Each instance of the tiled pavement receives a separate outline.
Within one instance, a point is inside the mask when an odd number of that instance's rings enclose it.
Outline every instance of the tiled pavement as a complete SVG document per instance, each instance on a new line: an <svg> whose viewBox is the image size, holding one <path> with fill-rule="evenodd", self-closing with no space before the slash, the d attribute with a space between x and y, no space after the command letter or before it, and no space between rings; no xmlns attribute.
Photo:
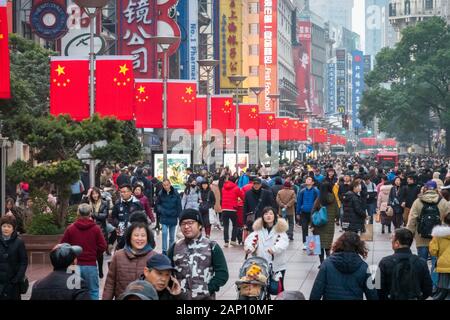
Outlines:
<svg viewBox="0 0 450 320"><path fill-rule="evenodd" d="M301 237L301 228L295 226L294 241L291 241L287 251L288 263L285 279L285 290L300 290L308 300L316 276L318 272L319 260L318 256L309 256L302 250ZM217 299L224 300L235 300L237 296L237 292L234 283L238 278L239 270L244 260L243 246L224 248L223 249L228 265L229 273L229 280L225 286L221 288L217 295ZM374 227L374 242L366 242L369 249L369 255L366 261L370 265L376 265L385 256L392 254L391 242L389 233L381 234L381 225L377 223ZM28 267L27 274L30 281L30 289L34 281L43 277L51 271L51 266L45 265L34 265ZM223 248L223 231L213 230L211 238L217 241ZM102 290L107 271L107 263L110 259L110 256L105 256L104 266L105 278L101 279L100 285ZM157 237L157 251L160 251L161 233ZM341 233L337 227L335 231L335 238L339 237ZM23 299L29 299L30 291L27 294L23 295ZM413 251L415 251L415 247L413 243Z"/></svg>

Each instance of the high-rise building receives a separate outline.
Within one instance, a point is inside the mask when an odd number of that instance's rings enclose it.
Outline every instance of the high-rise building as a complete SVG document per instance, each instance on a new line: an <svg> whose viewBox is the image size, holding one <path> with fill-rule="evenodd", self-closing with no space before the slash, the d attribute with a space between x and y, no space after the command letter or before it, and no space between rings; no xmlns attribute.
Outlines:
<svg viewBox="0 0 450 320"><path fill-rule="evenodd" d="M349 30L352 30L352 12L354 1L352 0L313 0L309 2L309 9L319 15L327 21L331 21L340 25L344 27Z"/></svg>
<svg viewBox="0 0 450 320"><path fill-rule="evenodd" d="M401 37L401 30L433 16L440 16L450 22L450 4L448 0L423 0L419 1L415 0L389 0L389 20L397 33L397 41L399 41Z"/></svg>

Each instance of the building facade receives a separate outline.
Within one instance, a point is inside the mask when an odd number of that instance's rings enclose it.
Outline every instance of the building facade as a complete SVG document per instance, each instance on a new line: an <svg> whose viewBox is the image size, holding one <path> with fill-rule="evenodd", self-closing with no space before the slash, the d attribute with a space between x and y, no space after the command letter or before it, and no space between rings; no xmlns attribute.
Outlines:
<svg viewBox="0 0 450 320"><path fill-rule="evenodd" d="M331 21L344 27L349 30L352 30L352 12L354 1L352 0L313 0L309 2L309 6L310 10L316 13L320 16L327 21Z"/></svg>

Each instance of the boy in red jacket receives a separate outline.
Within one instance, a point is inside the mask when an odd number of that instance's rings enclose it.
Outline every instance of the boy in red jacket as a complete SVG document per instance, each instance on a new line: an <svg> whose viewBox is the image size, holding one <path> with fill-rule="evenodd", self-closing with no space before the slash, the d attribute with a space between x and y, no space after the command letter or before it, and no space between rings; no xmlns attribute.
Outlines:
<svg viewBox="0 0 450 320"><path fill-rule="evenodd" d="M92 300L99 300L99 283L97 263L97 256L102 255L105 250L107 245L100 228L91 217L92 211L92 207L88 204L80 204L78 208L78 219L66 229L66 230L60 243L68 243L71 245L76 245L82 247L83 251L77 258L81 278L84 279L89 289L90 295Z"/></svg>

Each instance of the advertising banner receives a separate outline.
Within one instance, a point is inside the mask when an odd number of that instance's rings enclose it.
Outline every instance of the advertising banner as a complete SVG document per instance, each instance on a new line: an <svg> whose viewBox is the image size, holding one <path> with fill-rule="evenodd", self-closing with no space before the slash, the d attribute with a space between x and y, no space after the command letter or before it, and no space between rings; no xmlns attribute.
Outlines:
<svg viewBox="0 0 450 320"><path fill-rule="evenodd" d="M363 52L356 50L352 52L352 121L353 129L357 129L362 127L361 122L359 118L359 110L361 105L364 89L364 67Z"/></svg>

